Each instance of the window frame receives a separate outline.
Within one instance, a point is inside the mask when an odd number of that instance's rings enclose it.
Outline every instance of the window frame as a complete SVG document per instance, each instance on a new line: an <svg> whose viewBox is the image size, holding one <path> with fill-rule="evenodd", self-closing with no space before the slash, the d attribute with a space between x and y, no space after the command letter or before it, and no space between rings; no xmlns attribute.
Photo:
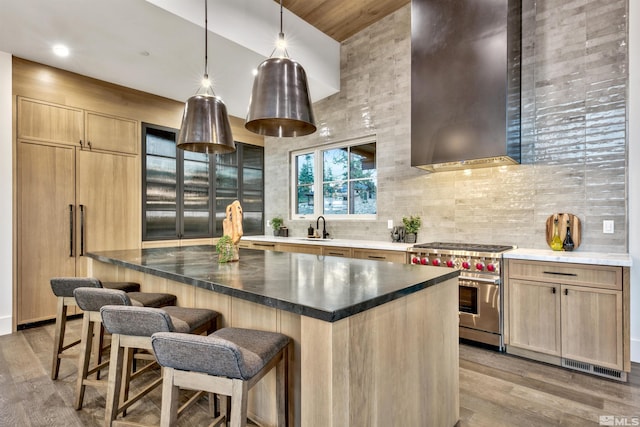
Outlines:
<svg viewBox="0 0 640 427"><path fill-rule="evenodd" d="M378 186L378 177L377 170L378 166L377 145L377 139L376 135L368 135L368 136L338 141L328 144L309 147L297 150L293 150L289 152L290 177L290 218L293 220L314 220L321 215L332 220L377 220L378 214L377 195L376 198L376 214L339 214L323 213L324 209L323 193L324 173L324 169L323 152L335 149L346 148L373 143L376 144L376 155L375 159L376 169L376 194ZM297 192L298 190L296 157L311 153L314 157L314 181L312 187L314 191L313 204L313 213L307 214L301 214L296 212L297 206ZM350 183L356 181L350 178L345 182ZM349 168L349 159L347 166Z"/></svg>
<svg viewBox="0 0 640 427"><path fill-rule="evenodd" d="M204 233L190 233L185 235L184 228L185 211L184 204L184 190L185 152L176 147L176 156L170 158L175 159L176 181L176 206L175 211L176 217L174 235L147 236L147 178L147 129L151 129L172 134L176 144L179 129L147 123L142 123L141 136L142 143L141 168L141 200L142 242L149 242L211 238L221 237L223 232L222 227L217 227L217 221L216 200L218 187L217 180L217 155L208 155L209 196L207 206L208 216L208 231ZM264 183L265 179L264 147L236 141L236 176L237 180L236 199L243 203L244 185L244 164L243 160L244 146L248 146L261 148L261 179L262 183L261 194L262 198L260 230L255 230L252 234L259 235L264 234L264 204L265 200ZM249 168L258 170L257 168L251 167Z"/></svg>

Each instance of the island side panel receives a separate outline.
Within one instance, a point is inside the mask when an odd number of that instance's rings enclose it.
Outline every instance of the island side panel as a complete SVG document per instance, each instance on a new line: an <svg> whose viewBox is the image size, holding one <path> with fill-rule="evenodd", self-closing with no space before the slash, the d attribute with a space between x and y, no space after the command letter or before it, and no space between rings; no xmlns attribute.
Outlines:
<svg viewBox="0 0 640 427"><path fill-rule="evenodd" d="M141 284L141 290L147 292L168 292L178 295L178 306L214 309L222 314L222 327L241 327L280 332L290 336L294 341L289 357L289 382L291 386L289 393L289 413L290 425L300 426L300 343L299 339L300 323L300 316L295 314L239 299L211 291L122 267L88 258L88 274L103 281L134 281ZM249 415L266 426L276 426L275 401L275 372L271 372L256 385L250 393Z"/></svg>
<svg viewBox="0 0 640 427"><path fill-rule="evenodd" d="M453 279L334 323L329 323L306 317L301 318L301 340L302 358L301 377L302 425L319 425L335 427L349 425L385 426L390 425L417 425L454 426L459 418L458 327L458 290L457 279Z"/></svg>

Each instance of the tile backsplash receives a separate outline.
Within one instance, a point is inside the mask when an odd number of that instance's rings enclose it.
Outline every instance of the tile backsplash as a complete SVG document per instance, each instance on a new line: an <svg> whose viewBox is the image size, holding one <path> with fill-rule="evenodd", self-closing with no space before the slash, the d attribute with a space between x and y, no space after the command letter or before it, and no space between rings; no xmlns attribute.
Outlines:
<svg viewBox="0 0 640 427"><path fill-rule="evenodd" d="M313 104L319 132L302 138L267 138L265 149L266 218L283 215L291 237L306 235L309 220L290 220L290 169L281 166L288 163L291 150L372 134L377 134L378 178L378 219L370 221L326 221L333 238L389 240L388 219L399 225L403 215L420 214L424 221L417 240L425 242L433 240L509 244L532 248L546 248L545 223L547 217L557 211L576 214L582 222L582 242L578 251L627 252L627 170L626 99L628 75L627 0L599 1L523 0L522 103L522 164L464 171L428 173L410 166L410 40L411 10L409 4L345 41L341 47L341 92ZM602 221L606 219L615 221L615 233L602 234Z"/></svg>

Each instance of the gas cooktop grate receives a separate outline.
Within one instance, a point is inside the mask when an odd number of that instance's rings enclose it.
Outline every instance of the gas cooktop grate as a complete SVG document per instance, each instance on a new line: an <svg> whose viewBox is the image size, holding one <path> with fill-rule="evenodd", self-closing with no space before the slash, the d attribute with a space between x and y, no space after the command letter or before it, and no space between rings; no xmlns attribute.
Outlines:
<svg viewBox="0 0 640 427"><path fill-rule="evenodd" d="M513 246L503 245L480 244L466 243L442 242L431 242L427 243L423 243L414 245L413 248L449 250L453 251L457 250L461 251L478 252L502 252L513 249Z"/></svg>

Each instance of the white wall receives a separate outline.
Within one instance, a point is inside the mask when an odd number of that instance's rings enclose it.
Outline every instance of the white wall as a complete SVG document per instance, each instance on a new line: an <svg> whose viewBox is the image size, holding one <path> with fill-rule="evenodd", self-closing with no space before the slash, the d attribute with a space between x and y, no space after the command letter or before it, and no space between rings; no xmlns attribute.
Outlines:
<svg viewBox="0 0 640 427"><path fill-rule="evenodd" d="M628 187L629 203L629 251L631 255L633 264L631 272L631 359L636 362L640 362L640 215L640 57L638 53L640 48L640 3L636 1L629 1L629 50L630 54L629 79L628 139L629 143L629 183Z"/></svg>
<svg viewBox="0 0 640 427"><path fill-rule="evenodd" d="M4 200L0 216L0 335L11 334L12 326L12 270L13 262L12 249L13 241L12 212L13 206L12 197L12 55L0 51L0 200Z"/></svg>

